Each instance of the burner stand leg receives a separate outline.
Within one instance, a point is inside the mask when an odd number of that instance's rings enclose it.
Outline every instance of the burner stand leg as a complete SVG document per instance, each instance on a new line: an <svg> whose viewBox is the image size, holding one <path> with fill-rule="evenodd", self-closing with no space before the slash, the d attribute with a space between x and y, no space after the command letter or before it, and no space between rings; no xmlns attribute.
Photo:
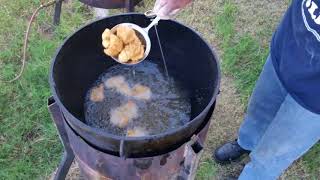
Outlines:
<svg viewBox="0 0 320 180"><path fill-rule="evenodd" d="M62 1L64 0L56 0L55 8L54 12L53 23L56 27L57 24L58 26L60 22L61 11L62 7Z"/></svg>
<svg viewBox="0 0 320 180"><path fill-rule="evenodd" d="M51 116L56 125L57 129L58 130L60 139L64 147L64 153L58 168L54 176L54 180L64 180L66 176L75 157L73 152L70 146L69 140L64 125L64 119L61 111L59 107L56 103L54 99L52 97L48 99L48 108L51 114Z"/></svg>
<svg viewBox="0 0 320 180"><path fill-rule="evenodd" d="M126 5L127 12L134 12L134 2L133 1L135 0L126 0L125 3L125 7Z"/></svg>

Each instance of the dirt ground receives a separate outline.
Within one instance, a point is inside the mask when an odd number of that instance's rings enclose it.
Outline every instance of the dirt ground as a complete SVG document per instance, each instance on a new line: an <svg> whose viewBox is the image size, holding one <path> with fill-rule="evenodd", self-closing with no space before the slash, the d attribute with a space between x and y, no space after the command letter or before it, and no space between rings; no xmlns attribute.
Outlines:
<svg viewBox="0 0 320 180"><path fill-rule="evenodd" d="M230 77L223 76L221 86L221 92L217 100L217 105L214 113L212 118L213 120L211 125L206 143L205 151L203 159L211 158L213 150L225 142L234 140L237 136L237 130L241 123L244 112L244 107L240 103L233 81ZM243 159L242 161L228 165L223 166L216 164L217 169L217 173L215 179L224 179L225 176L238 176L244 165L247 159Z"/></svg>

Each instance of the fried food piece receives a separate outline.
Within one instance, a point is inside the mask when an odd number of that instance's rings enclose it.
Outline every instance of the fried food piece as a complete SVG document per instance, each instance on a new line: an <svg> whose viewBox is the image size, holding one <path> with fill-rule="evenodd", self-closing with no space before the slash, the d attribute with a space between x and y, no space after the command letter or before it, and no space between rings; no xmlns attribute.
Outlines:
<svg viewBox="0 0 320 180"><path fill-rule="evenodd" d="M137 37L135 31L131 28L127 26L123 25L121 25L117 27L117 35L123 42L123 43L127 45L128 44L134 41L136 38Z"/></svg>
<svg viewBox="0 0 320 180"><path fill-rule="evenodd" d="M123 48L123 44L121 40L115 35L111 34L109 43L108 41L102 44L109 45L104 51L107 55L114 57L118 56L120 52L121 52Z"/></svg>
<svg viewBox="0 0 320 180"><path fill-rule="evenodd" d="M105 82L105 86L108 88L116 88L120 85L118 84L121 84L125 82L125 77L120 75L119 76L115 76L107 79Z"/></svg>
<svg viewBox="0 0 320 180"><path fill-rule="evenodd" d="M139 127L135 127L132 129L127 130L127 136L130 137L140 137L147 136L148 134L148 132L143 128Z"/></svg>
<svg viewBox="0 0 320 180"><path fill-rule="evenodd" d="M99 86L92 89L90 96L90 100L93 102L99 102L103 101L104 97L105 99L104 94L104 88L103 84L100 84Z"/></svg>
<svg viewBox="0 0 320 180"><path fill-rule="evenodd" d="M142 42L138 43L131 43L125 46L125 47L120 53L118 58L120 62L125 63L131 60L134 62L136 62L140 60L144 57L144 46L140 43Z"/></svg>
<svg viewBox="0 0 320 180"><path fill-rule="evenodd" d="M150 100L152 95L151 89L149 87L138 84L134 85L132 89L126 81L124 76L118 75L120 76L115 76L110 78L105 81L105 86L110 89L114 89L121 94L130 97L132 97L139 100Z"/></svg>
<svg viewBox="0 0 320 180"><path fill-rule="evenodd" d="M102 44L105 49L104 48L104 53L109 56L116 57L118 58L119 62L124 63L126 63L130 61L135 62L141 60L144 56L145 51L144 46L134 30L134 29L124 25L121 25L116 28L116 35L109 29L107 29L103 32L102 37Z"/></svg>
<svg viewBox="0 0 320 180"><path fill-rule="evenodd" d="M134 39L132 43L134 44L138 44L143 45L143 44L140 39L139 39L137 35L134 37Z"/></svg>
<svg viewBox="0 0 320 180"><path fill-rule="evenodd" d="M119 62L124 63L128 62L130 59L129 53L128 55L124 49L123 52L122 50L118 57Z"/></svg>
<svg viewBox="0 0 320 180"><path fill-rule="evenodd" d="M140 60L144 57L144 46L142 45L138 45L140 46L136 47L137 49L137 53L133 56L131 58L132 61L137 62Z"/></svg>
<svg viewBox="0 0 320 180"><path fill-rule="evenodd" d="M105 49L104 48L104 53L108 55L109 56L115 57L119 55L119 54L123 49L123 43L121 39L112 33L110 29L107 29L103 32L102 37L102 44Z"/></svg>
<svg viewBox="0 0 320 180"><path fill-rule="evenodd" d="M116 76L109 78L105 83L105 85L107 88L114 89L121 94L128 96L131 96L131 89L123 76Z"/></svg>
<svg viewBox="0 0 320 180"><path fill-rule="evenodd" d="M110 111L110 122L114 125L121 128L125 128L132 120L138 117L138 108L136 104L134 102L130 101L129 102L121 106Z"/></svg>
<svg viewBox="0 0 320 180"><path fill-rule="evenodd" d="M106 28L102 35L102 40L108 40L110 37L112 33L110 29L107 28L107 30Z"/></svg>
<svg viewBox="0 0 320 180"><path fill-rule="evenodd" d="M150 100L152 93L150 88L146 86L144 86L140 84L136 84L132 89L131 95L135 98L137 99L144 100Z"/></svg>

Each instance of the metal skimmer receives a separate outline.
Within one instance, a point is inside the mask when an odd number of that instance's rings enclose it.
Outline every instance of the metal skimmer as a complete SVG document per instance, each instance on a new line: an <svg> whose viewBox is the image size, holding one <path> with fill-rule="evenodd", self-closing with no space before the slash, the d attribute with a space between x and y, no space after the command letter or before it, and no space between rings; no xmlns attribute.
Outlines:
<svg viewBox="0 0 320 180"><path fill-rule="evenodd" d="M151 48L151 42L148 32L149 34L149 30L154 26L161 54L162 59L164 66L165 72L167 77L169 77L169 75L163 50L160 39L157 27L158 22L162 19L161 18L155 14L152 10L148 10L150 11L145 12L145 16L149 18L152 18L152 22L150 23L148 27L144 28L132 23L122 23L112 28L112 31L116 31L116 28L121 25L124 25L129 27L135 30L141 40L143 40L143 44L145 45L145 51L143 59L140 60L140 61L132 63L123 63L118 60L117 57L112 57L113 59L119 63L127 65L134 65L139 63L143 61L149 55Z"/></svg>

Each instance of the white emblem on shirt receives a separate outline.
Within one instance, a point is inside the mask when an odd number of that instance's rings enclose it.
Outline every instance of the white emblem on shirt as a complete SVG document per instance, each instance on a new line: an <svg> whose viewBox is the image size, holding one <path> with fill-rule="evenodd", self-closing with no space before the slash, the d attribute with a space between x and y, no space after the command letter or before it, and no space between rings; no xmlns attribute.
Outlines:
<svg viewBox="0 0 320 180"><path fill-rule="evenodd" d="M307 19L311 18L314 22L316 25L320 25L320 14L316 15L315 13L318 9L318 13L320 11L319 8L319 7L315 2L315 0L303 0L302 5L302 14L304 22L305 25L308 30L309 31L313 33L316 37L318 41L320 41L320 37L319 32L311 27ZM305 9L306 7L307 11Z"/></svg>

